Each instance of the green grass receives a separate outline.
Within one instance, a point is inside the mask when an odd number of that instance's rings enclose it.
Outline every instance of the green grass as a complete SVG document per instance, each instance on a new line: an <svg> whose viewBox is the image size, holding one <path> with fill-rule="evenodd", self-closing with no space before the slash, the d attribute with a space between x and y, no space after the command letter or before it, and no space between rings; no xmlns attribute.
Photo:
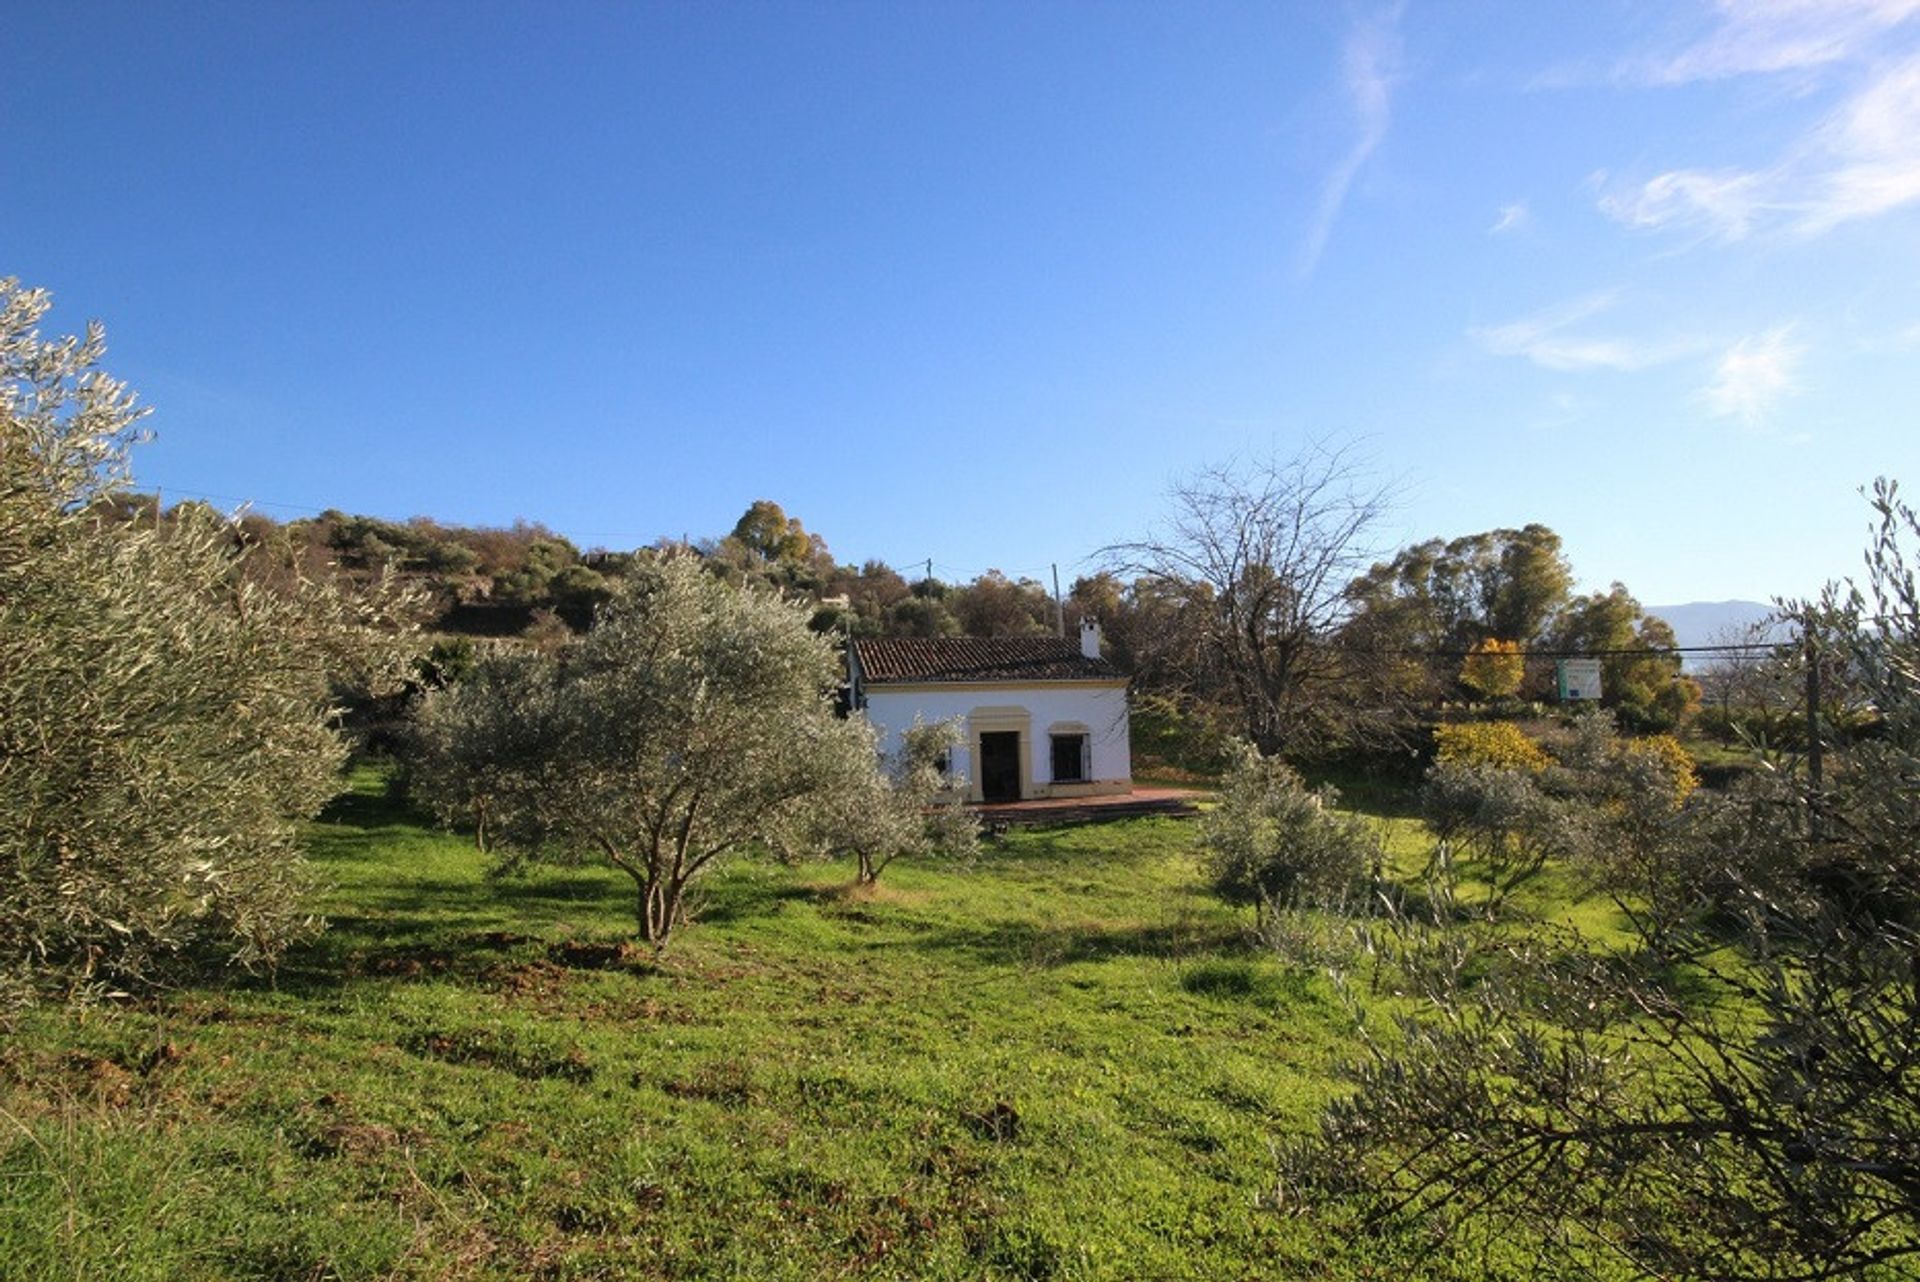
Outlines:
<svg viewBox="0 0 1920 1282"><path fill-rule="evenodd" d="M467 843L426 829L383 798L379 776L365 771L310 837L313 860L331 882L328 930L269 980L188 989L133 1008L34 1012L0 1042L0 1279L715 1278L1175 1279L1427 1276L1393 1241L1324 1264L1344 1226L1274 1210L1273 1139L1311 1125L1354 1030L1324 977L1287 968L1249 942L1250 916L1207 895L1192 856L1193 825L1161 819L1011 834L965 869L896 865L876 892L851 889L851 867L735 865L705 887L699 920L661 956L630 946L629 883L594 865L493 882ZM1415 857L1411 821L1388 820L1396 860Z"/></svg>

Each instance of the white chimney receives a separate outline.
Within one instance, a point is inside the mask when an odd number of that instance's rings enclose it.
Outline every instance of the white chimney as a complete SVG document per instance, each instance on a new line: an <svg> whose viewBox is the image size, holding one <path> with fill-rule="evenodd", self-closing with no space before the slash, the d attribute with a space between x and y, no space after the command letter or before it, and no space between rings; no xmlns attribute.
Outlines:
<svg viewBox="0 0 1920 1282"><path fill-rule="evenodd" d="M1080 623L1080 634L1081 652L1086 658L1097 659L1101 658L1101 635L1099 625L1095 619L1083 617Z"/></svg>

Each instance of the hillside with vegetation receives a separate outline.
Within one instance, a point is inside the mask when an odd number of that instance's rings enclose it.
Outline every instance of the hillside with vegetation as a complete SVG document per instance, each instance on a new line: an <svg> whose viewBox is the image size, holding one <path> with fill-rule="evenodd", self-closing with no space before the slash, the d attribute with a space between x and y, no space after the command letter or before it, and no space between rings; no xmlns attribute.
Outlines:
<svg viewBox="0 0 1920 1282"><path fill-rule="evenodd" d="M1208 789L1201 818L987 833L945 790L938 763L953 727L921 726L895 760L836 702L838 638L871 627L1013 635L1047 627L1046 594L992 574L956 589L834 564L820 539L768 502L714 543L583 555L545 530L477 531L331 515L282 526L127 497L141 409L100 367L101 334L43 339L44 292L0 288L0 1275L24 1278L1098 1278L1905 1278L1920 1259L1920 797L1920 519L1891 480L1875 483L1865 575L1790 607L1796 641L1731 651L1704 693L1625 586L1578 596L1557 535L1537 524L1420 543L1381 560L1367 543L1387 499L1338 449L1211 469L1176 487L1167 517L1074 588L1134 677L1142 754ZM1605 699L1551 700L1551 663L1568 654L1598 661ZM458 631L470 611L523 611L526 626ZM1729 759L1702 770L1703 728Z"/></svg>

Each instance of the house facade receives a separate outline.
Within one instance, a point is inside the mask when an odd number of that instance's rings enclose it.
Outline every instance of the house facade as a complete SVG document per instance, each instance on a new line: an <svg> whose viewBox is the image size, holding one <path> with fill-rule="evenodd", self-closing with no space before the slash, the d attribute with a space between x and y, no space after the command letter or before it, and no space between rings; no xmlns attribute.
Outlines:
<svg viewBox="0 0 1920 1282"><path fill-rule="evenodd" d="M902 733L915 723L959 720L962 740L949 756L949 773L971 801L990 804L1032 799L1121 794L1132 791L1126 678L1101 656L1098 626L1083 622L1079 644L1056 638L981 639L969 638L859 640L851 643L848 654L850 705L876 728L883 754L899 750Z"/></svg>

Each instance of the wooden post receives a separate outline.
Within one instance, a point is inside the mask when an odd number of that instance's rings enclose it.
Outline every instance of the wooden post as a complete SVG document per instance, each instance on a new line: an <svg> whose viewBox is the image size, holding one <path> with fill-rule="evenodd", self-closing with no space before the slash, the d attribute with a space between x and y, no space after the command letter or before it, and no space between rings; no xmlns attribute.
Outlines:
<svg viewBox="0 0 1920 1282"><path fill-rule="evenodd" d="M1812 620L1810 615L1806 623L1806 660L1805 715L1807 740L1807 769L1809 796L1809 837L1817 845L1823 838L1822 809L1823 801L1824 766L1819 722L1820 684L1820 658L1813 632Z"/></svg>

